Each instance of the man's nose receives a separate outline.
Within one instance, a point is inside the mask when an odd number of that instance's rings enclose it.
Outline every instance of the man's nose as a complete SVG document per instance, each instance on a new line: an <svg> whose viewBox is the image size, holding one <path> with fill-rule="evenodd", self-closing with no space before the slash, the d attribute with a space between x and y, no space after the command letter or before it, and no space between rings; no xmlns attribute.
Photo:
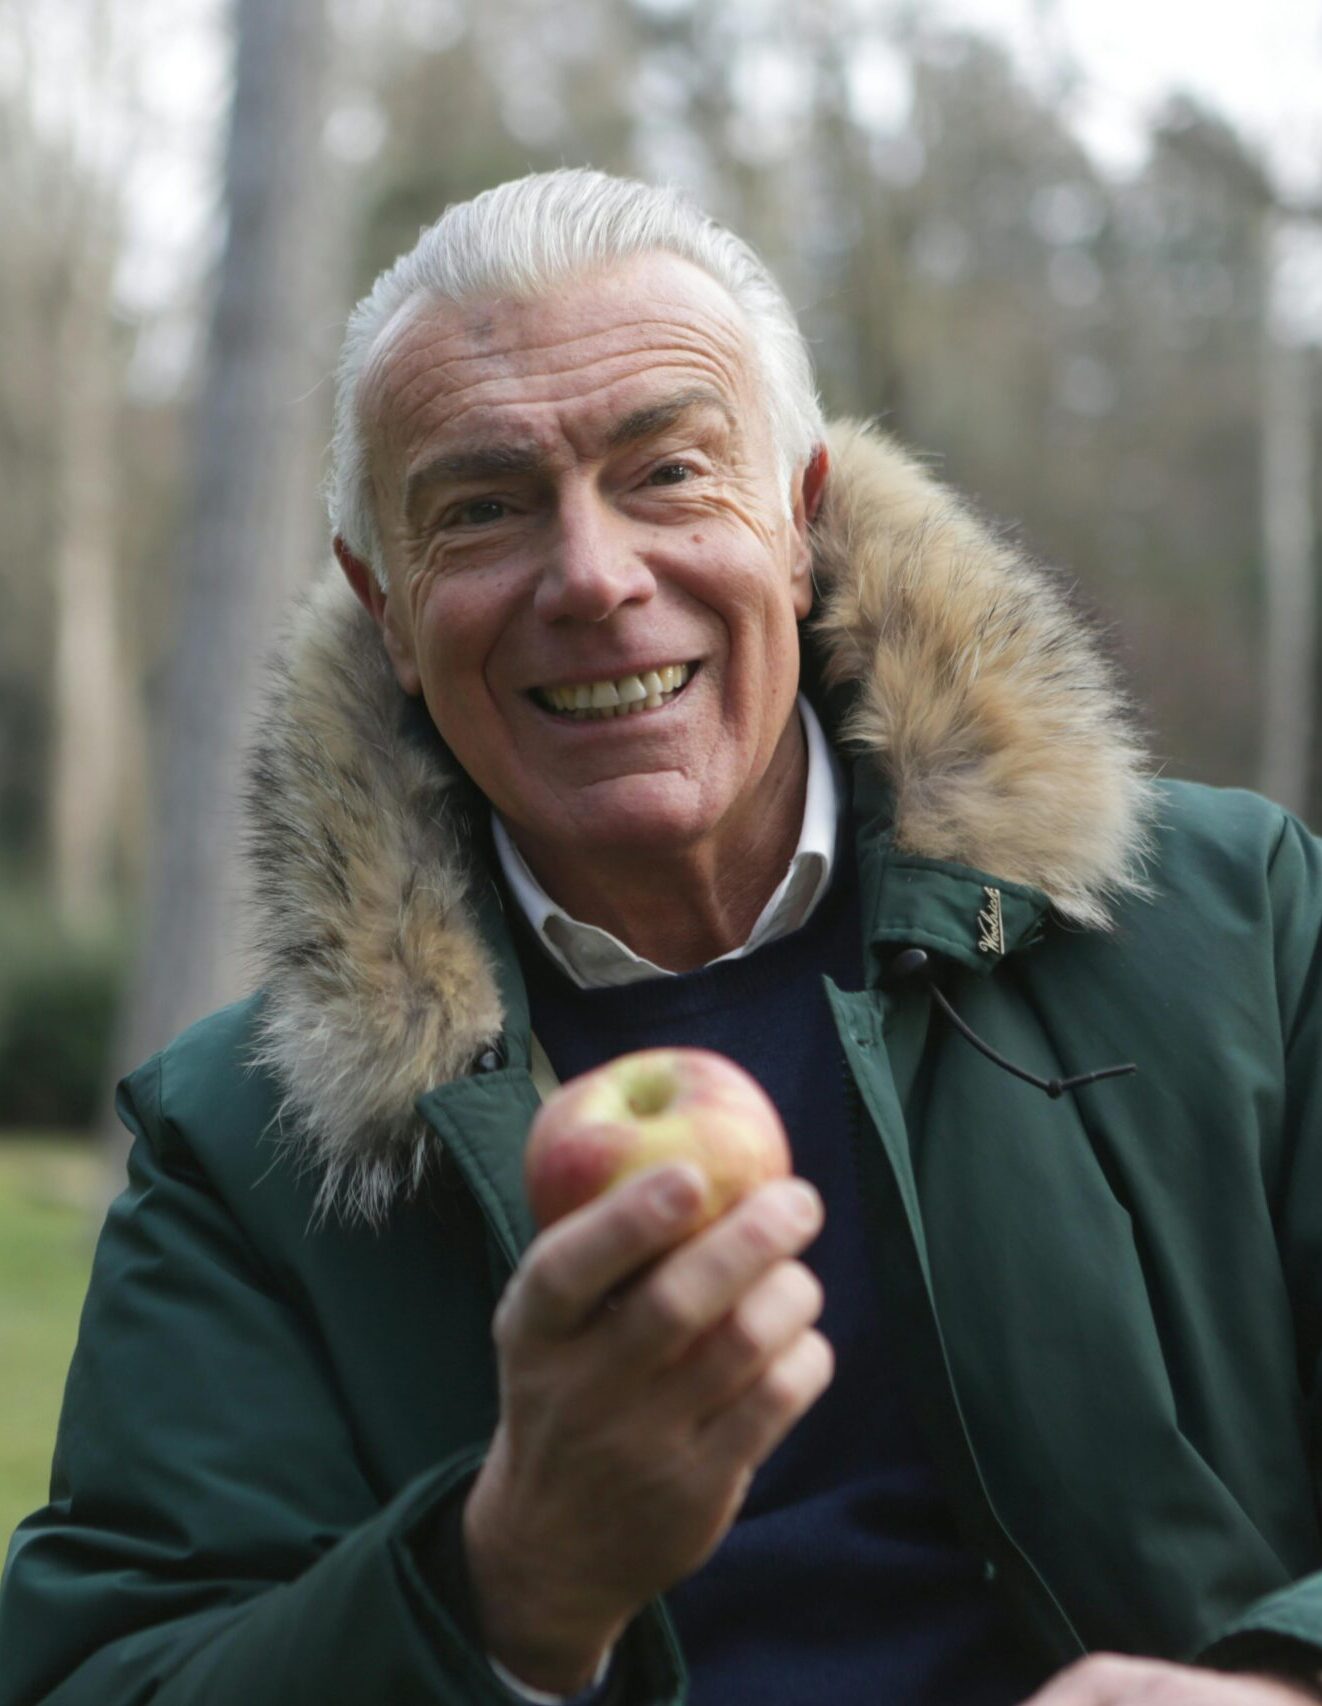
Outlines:
<svg viewBox="0 0 1322 1706"><path fill-rule="evenodd" d="M564 497L559 505L546 560L534 598L535 611L544 620L602 621L626 603L646 601L657 587L652 573L640 557L630 524L596 492L575 492Z"/></svg>

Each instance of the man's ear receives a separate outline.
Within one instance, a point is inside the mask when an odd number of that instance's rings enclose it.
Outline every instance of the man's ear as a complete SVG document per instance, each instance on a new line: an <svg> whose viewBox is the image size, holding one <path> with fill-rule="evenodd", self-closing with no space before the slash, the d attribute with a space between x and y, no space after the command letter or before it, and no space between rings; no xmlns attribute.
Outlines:
<svg viewBox="0 0 1322 1706"><path fill-rule="evenodd" d="M407 636L399 630L390 594L379 582L373 569L351 550L338 533L333 540L333 550L347 581L355 595L377 625L400 686L407 695L415 696L422 690L412 646Z"/></svg>
<svg viewBox="0 0 1322 1706"><path fill-rule="evenodd" d="M800 498L805 522L810 526L816 519L825 494L829 467L829 454L825 443L819 443L814 448L805 467L801 483Z"/></svg>
<svg viewBox="0 0 1322 1706"><path fill-rule="evenodd" d="M811 611L813 592L811 530L825 494L829 467L829 455L825 444L818 443L814 448L801 473L796 478L793 496L793 522L798 538L798 548L793 576L793 588L796 614L801 621Z"/></svg>

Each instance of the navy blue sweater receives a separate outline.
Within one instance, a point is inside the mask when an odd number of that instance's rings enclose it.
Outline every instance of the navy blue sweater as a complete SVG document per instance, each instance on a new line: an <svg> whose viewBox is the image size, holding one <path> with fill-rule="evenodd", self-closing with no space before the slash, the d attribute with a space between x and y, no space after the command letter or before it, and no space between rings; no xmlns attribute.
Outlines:
<svg viewBox="0 0 1322 1706"><path fill-rule="evenodd" d="M819 1325L837 1355L834 1383L757 1472L737 1523L710 1561L666 1596L690 1662L692 1706L817 1706L878 1706L1008 1706L1029 1696L1045 1679L1042 1669L1020 1650L978 1559L961 1544L906 1403L888 1316L868 1257L854 1149L870 1132L848 1075L822 984L826 972L845 990L862 986L861 934L855 872L843 839L832 888L805 927L745 958L618 988L578 990L524 930L520 944L535 1031L562 1081L627 1051L664 1044L712 1047L735 1059L763 1084L785 1119L797 1172L817 1185L826 1207L824 1231L804 1258L824 1284L825 1306Z"/></svg>

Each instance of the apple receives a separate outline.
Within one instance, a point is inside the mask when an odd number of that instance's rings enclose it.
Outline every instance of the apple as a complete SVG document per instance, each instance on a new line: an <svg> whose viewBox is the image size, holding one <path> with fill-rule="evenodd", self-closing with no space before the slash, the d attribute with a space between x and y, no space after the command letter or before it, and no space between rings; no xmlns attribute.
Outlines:
<svg viewBox="0 0 1322 1706"><path fill-rule="evenodd" d="M791 1172L790 1149L779 1113L760 1085L731 1059L708 1049L675 1047L649 1049L621 1056L560 1086L545 1102L532 1123L525 1159L527 1191L535 1219L542 1229L641 1170L672 1162L695 1162L707 1185L700 1224L711 1222L756 1185Z"/></svg>

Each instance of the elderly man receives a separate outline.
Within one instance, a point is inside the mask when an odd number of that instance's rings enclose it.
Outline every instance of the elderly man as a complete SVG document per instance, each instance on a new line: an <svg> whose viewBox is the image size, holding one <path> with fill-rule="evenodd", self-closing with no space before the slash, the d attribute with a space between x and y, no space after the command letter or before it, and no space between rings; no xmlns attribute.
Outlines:
<svg viewBox="0 0 1322 1706"><path fill-rule="evenodd" d="M1322 1698L1322 1549L1315 1507L1322 1302L1322 1003L1316 954L1322 862L1301 826L1254 797L1149 782L1111 677L1050 578L1020 559L886 439L821 426L805 349L782 297L746 246L667 193L581 171L515 182L449 211L355 311L342 364L331 502L341 580L310 598L265 721L253 786L264 988L189 1032L125 1082L120 1108L139 1141L100 1244L57 1448L50 1503L16 1535L3 1596L3 1706L264 1706L302 1700L368 1706L582 1697L613 1702L1201 1703L1246 1706ZM714 1045L754 1070L785 1114L800 1177L764 1186L705 1228L692 1167L655 1170L534 1236L520 1154L546 1066L563 1077L657 1041Z"/></svg>

